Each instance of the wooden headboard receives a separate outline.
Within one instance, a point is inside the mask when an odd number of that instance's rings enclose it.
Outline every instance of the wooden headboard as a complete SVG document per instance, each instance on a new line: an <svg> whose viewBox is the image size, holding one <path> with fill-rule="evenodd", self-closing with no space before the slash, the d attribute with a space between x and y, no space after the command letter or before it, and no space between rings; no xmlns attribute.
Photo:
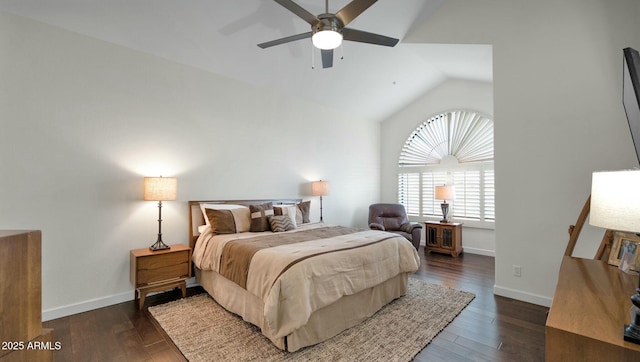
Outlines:
<svg viewBox="0 0 640 362"><path fill-rule="evenodd" d="M191 248L194 248L196 242L199 235L198 227L205 224L204 217L200 208L200 204L204 203L213 204L217 203L220 204L235 204L248 206L250 205L271 202L275 205L279 205L294 204L302 202L302 199L296 198L289 198L287 199L269 199L247 200L195 200L189 201L189 244Z"/></svg>

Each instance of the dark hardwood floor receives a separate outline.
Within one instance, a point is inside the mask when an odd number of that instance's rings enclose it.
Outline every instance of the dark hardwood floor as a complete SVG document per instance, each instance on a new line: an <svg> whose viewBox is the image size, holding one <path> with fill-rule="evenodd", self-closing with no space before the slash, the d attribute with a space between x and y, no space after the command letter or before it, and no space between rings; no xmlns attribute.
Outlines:
<svg viewBox="0 0 640 362"><path fill-rule="evenodd" d="M414 276L425 281L475 293L476 297L462 313L448 326L416 357L414 361L544 361L544 330L547 308L493 295L494 275L494 258L466 253L454 259L447 255L433 254L425 256L421 247L420 252L422 264L419 270ZM45 328L54 328L55 340L62 343L62 348L54 353L55 361L184 361L183 357L171 341L157 326L146 310L139 311L133 301L46 322ZM180 297L180 292L176 290L148 297L146 306L160 304ZM187 289L190 295L201 293L201 289L197 287Z"/></svg>

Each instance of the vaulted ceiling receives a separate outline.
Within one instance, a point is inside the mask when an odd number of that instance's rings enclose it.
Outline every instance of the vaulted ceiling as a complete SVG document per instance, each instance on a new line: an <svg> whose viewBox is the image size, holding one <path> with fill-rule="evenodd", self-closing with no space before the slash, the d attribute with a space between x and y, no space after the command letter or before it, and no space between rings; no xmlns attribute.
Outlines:
<svg viewBox="0 0 640 362"><path fill-rule="evenodd" d="M392 48L346 41L337 49L333 67L325 69L321 67L320 52L312 46L309 38L265 49L259 48L256 44L311 30L308 24L274 1L260 0L0 0L0 9L89 36L245 82L260 87L321 104L336 110L374 121L381 121L447 79L465 79L492 82L491 46L485 45L411 44L401 41L411 30L429 19L444 0L379 0L352 22L348 27L401 39L400 43ZM296 0L298 4L313 14L325 13L325 0ZM328 10L334 13L350 2L346 0L331 0Z"/></svg>

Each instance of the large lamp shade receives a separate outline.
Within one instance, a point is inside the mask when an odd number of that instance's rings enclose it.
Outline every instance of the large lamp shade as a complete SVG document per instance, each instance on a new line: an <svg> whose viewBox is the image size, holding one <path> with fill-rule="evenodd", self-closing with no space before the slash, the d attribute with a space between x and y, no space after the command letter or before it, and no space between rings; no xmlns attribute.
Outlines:
<svg viewBox="0 0 640 362"><path fill-rule="evenodd" d="M455 186L453 185L444 185L440 186L436 186L435 189L435 199L442 200L454 200L456 196L455 190Z"/></svg>
<svg viewBox="0 0 640 362"><path fill-rule="evenodd" d="M635 233L640 232L640 170L625 170L620 171L594 172L592 176L592 183L590 213L590 224L596 226L608 229Z"/></svg>
<svg viewBox="0 0 640 362"><path fill-rule="evenodd" d="M311 186L312 196L327 196L328 194L329 189L329 185L328 181L324 181L320 180L321 181L316 181L312 182Z"/></svg>
<svg viewBox="0 0 640 362"><path fill-rule="evenodd" d="M172 177L144 177L144 200L151 201L168 201L175 200L177 195L177 179Z"/></svg>
<svg viewBox="0 0 640 362"><path fill-rule="evenodd" d="M590 224L596 226L609 229L634 233L640 232L640 170L624 170L626 171L594 172L592 176L592 186L590 210ZM640 283L635 293L630 299L634 306L635 314L630 324L624 325L623 338L626 341L640 344Z"/></svg>

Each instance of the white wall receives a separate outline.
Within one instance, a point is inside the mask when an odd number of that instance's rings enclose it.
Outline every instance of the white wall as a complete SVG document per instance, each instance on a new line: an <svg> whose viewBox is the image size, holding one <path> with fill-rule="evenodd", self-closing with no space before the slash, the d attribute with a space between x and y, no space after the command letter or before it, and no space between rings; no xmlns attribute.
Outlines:
<svg viewBox="0 0 640 362"><path fill-rule="evenodd" d="M389 119L382 123L381 128L381 199L385 202L397 202L397 180L398 162L402 148L406 140L417 127L429 118L443 112L461 109L478 112L493 118L493 88L491 83L457 80L449 80L442 83L438 87L419 98ZM463 226L463 246L466 252L493 256L495 252L495 234L493 230L487 229L471 228Z"/></svg>
<svg viewBox="0 0 640 362"><path fill-rule="evenodd" d="M41 229L43 233L43 306L45 320L130 299L134 295L129 279L129 249L151 246L157 235L157 203L142 201L142 177L161 175L178 177L178 200L163 203L163 239L169 243L188 243L187 200L292 197L312 199L312 219L319 220L318 199L310 196L309 180L325 179L331 181L331 194L324 199L325 222L366 227L368 206L379 199L379 127L375 123L268 92L219 76L5 13L0 13L0 220L0 229Z"/></svg>
<svg viewBox="0 0 640 362"><path fill-rule="evenodd" d="M568 238L567 227L574 223L590 191L591 173L596 170L615 170L638 166L621 101L622 77L622 48L629 46L640 48L640 3L636 0L576 0L508 1L482 0L474 1L450 0L445 2L435 15L402 41L420 43L488 44L493 45L496 196L496 293L548 306L553 296L560 263ZM593 228L583 233L579 241L579 254L592 257L603 233ZM522 278L512 277L512 265L522 266Z"/></svg>

